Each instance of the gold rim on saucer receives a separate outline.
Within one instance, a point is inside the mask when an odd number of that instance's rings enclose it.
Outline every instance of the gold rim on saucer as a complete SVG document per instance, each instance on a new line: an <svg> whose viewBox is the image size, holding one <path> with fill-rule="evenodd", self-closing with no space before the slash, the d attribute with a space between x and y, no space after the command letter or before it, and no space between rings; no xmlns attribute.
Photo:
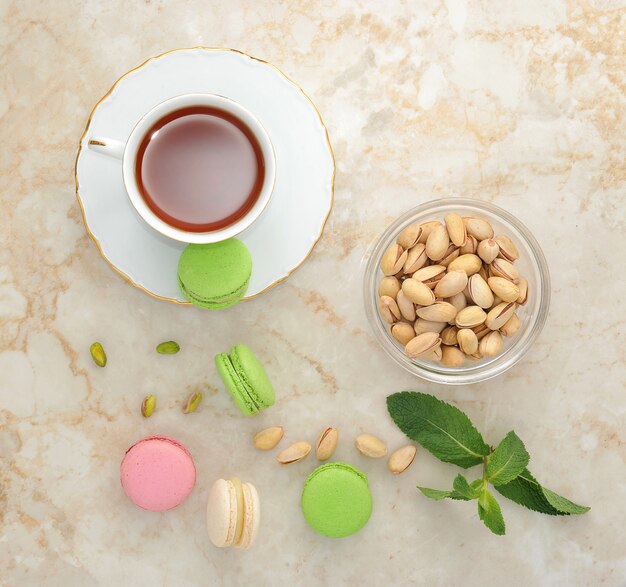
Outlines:
<svg viewBox="0 0 626 587"><path fill-rule="evenodd" d="M77 171L79 157L82 149L82 143L90 126L93 115L98 107L113 91L120 82L128 75L142 68L150 62L175 52L182 51L204 50L209 51L228 51L240 54L253 60L271 67L290 83L297 88L314 109L324 130L326 140L333 164L333 170L331 184L331 199L329 208L318 236L303 260L283 277L274 282L261 291L253 295L241 298L247 300L253 299L268 291L291 276L309 257L322 236L334 203L334 192L336 165L333 151L330 141L328 131L316 106L300 86L270 62L254 57L242 51L230 48L196 46L194 47L173 49L148 59L136 67L128 71L119 78L108 91L95 105L90 114L80 140L75 162L75 174L76 194L86 231L96 246L101 256L110 267L132 285L154 298L184 306L192 306L190 302L175 299L157 295L153 293L134 281L129 276L114 265L105 255L100 244L88 225L83 204L79 192L79 185Z"/></svg>

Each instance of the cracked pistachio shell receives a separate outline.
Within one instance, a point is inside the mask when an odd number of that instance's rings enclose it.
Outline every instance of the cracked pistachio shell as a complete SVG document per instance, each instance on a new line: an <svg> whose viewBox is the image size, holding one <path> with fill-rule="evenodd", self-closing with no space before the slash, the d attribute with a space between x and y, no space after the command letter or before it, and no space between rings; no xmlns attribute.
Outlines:
<svg viewBox="0 0 626 587"><path fill-rule="evenodd" d="M338 437L339 437L337 429L332 427L327 427L322 432L316 444L316 456L319 461L324 461L329 459L334 453L338 443Z"/></svg>
<svg viewBox="0 0 626 587"><path fill-rule="evenodd" d="M492 306L494 298L493 294L487 282L478 274L474 274L469 278L468 285L468 292L474 304L484 309L488 309Z"/></svg>
<svg viewBox="0 0 626 587"><path fill-rule="evenodd" d="M498 256L499 250L499 246L494 239L491 238L480 241L477 248L477 254L485 263L489 264Z"/></svg>
<svg viewBox="0 0 626 587"><path fill-rule="evenodd" d="M405 322L397 322L391 326L391 334L402 346L406 346L407 343L415 337L415 331L413 325L409 324Z"/></svg>
<svg viewBox="0 0 626 587"><path fill-rule="evenodd" d="M438 264L446 267L455 259L460 255L460 251L459 247L454 246L456 245L451 244L448 249L443 259L439 260Z"/></svg>
<svg viewBox="0 0 626 587"><path fill-rule="evenodd" d="M442 356L441 361L443 365L453 368L461 366L465 361L465 355L460 349L455 346L444 346L441 348L442 352Z"/></svg>
<svg viewBox="0 0 626 587"><path fill-rule="evenodd" d="M502 303L490 310L484 323L492 330L497 330L507 322L515 312L517 305L513 302L508 303L503 301Z"/></svg>
<svg viewBox="0 0 626 587"><path fill-rule="evenodd" d="M441 361L442 355L442 351L440 346L434 349L430 352L422 356L421 358L425 360L434 361L438 362Z"/></svg>
<svg viewBox="0 0 626 587"><path fill-rule="evenodd" d="M419 335L426 332L430 332L441 333L446 327L448 323L442 322L437 322L426 320L422 318L418 318L415 322L413 327L415 335Z"/></svg>
<svg viewBox="0 0 626 587"><path fill-rule="evenodd" d="M273 426L260 431L253 436L253 445L260 450L267 451L275 448L283 437L284 433L283 427L279 426Z"/></svg>
<svg viewBox="0 0 626 587"><path fill-rule="evenodd" d="M462 254L448 265L448 271L459 270L464 270L468 277L476 273L481 269L482 263L481 258L474 254Z"/></svg>
<svg viewBox="0 0 626 587"><path fill-rule="evenodd" d="M501 277L518 284L519 278L519 272L512 263L504 259L497 258L490 264L490 277Z"/></svg>
<svg viewBox="0 0 626 587"><path fill-rule="evenodd" d="M413 359L430 353L441 345L441 340L439 334L435 332L426 332L417 336L407 343L405 350L408 357Z"/></svg>
<svg viewBox="0 0 626 587"><path fill-rule="evenodd" d="M387 296L395 298L400 290L401 286L400 280L393 276L386 276L381 279L379 285L378 292L379 296Z"/></svg>
<svg viewBox="0 0 626 587"><path fill-rule="evenodd" d="M378 305L380 314L383 319L390 324L400 320L401 314L397 304L395 300L389 296L383 296L379 298Z"/></svg>
<svg viewBox="0 0 626 587"><path fill-rule="evenodd" d="M405 250L409 249L413 247L417 244L422 233L422 229L420 225L415 224L411 224L402 230L399 234L396 240L397 244L401 246Z"/></svg>
<svg viewBox="0 0 626 587"><path fill-rule="evenodd" d="M476 334L477 338L479 341L485 336L491 332L491 329L488 327L484 323L482 324L477 326L473 328L472 329L475 334Z"/></svg>
<svg viewBox="0 0 626 587"><path fill-rule="evenodd" d="M504 235L499 235L494 238L499 247L499 256L511 262L516 261L519 257L519 252L517 248L513 242L508 236Z"/></svg>
<svg viewBox="0 0 626 587"><path fill-rule="evenodd" d="M467 235L465 242L460 246L460 255L469 254L473 254L476 252L478 243L477 239L471 235Z"/></svg>
<svg viewBox="0 0 626 587"><path fill-rule="evenodd" d="M493 229L489 222L481 218L471 217L463 218L467 233L475 237L479 242L486 239L491 239L494 235Z"/></svg>
<svg viewBox="0 0 626 587"><path fill-rule="evenodd" d="M355 440L355 446L362 454L371 458L379 458L387 455L387 448L384 442L375 436L368 434L360 434Z"/></svg>
<svg viewBox="0 0 626 587"><path fill-rule="evenodd" d="M446 267L439 265L432 265L421 268L413 274L412 278L422 282L432 288L434 288L438 281L442 279L446 273Z"/></svg>
<svg viewBox="0 0 626 587"><path fill-rule="evenodd" d="M434 291L436 297L444 298L448 298L462 292L468 284L468 277L464 270L452 270L447 272L436 285Z"/></svg>
<svg viewBox="0 0 626 587"><path fill-rule="evenodd" d="M276 458L281 465L289 465L303 460L311 452L311 445L305 441L299 441L282 451Z"/></svg>
<svg viewBox="0 0 626 587"><path fill-rule="evenodd" d="M446 323L450 320L454 319L457 313L456 307L447 302L438 300L429 306L420 308L415 312L419 317L429 321Z"/></svg>
<svg viewBox="0 0 626 587"><path fill-rule="evenodd" d="M453 346L458 344L457 336L458 330L457 326L448 326L442 330L440 334L441 339L443 345L449 346Z"/></svg>
<svg viewBox="0 0 626 587"><path fill-rule="evenodd" d="M434 261L438 261L444 257L448 249L450 241L449 240L449 236L446 227L440 223L439 225L433 228L426 242L426 253L429 258Z"/></svg>
<svg viewBox="0 0 626 587"><path fill-rule="evenodd" d="M466 229L462 218L458 213L451 212L446 215L444 219L445 223L450 239L455 246L460 246L465 242L466 236Z"/></svg>
<svg viewBox="0 0 626 587"><path fill-rule="evenodd" d="M522 277L520 277L518 282L519 294L517 301L517 304L521 305L525 305L527 301L528 297L528 283L526 279Z"/></svg>
<svg viewBox="0 0 626 587"><path fill-rule="evenodd" d="M450 303L457 309L457 314L461 310L466 307L468 303L466 298L463 292L457 294L446 299ZM450 322L454 325L454 320Z"/></svg>
<svg viewBox="0 0 626 587"><path fill-rule="evenodd" d="M511 281L502 277L490 277L488 280L488 284L493 293L503 301L508 302L512 302L518 300L520 293L520 287Z"/></svg>
<svg viewBox="0 0 626 587"><path fill-rule="evenodd" d="M438 220L432 220L422 223L420 226L422 232L418 240L419 243L426 243L429 236L433 229L441 224Z"/></svg>
<svg viewBox="0 0 626 587"><path fill-rule="evenodd" d="M519 329L521 322L519 318L515 312L508 321L500 328L500 332L505 336L510 337L514 335Z"/></svg>
<svg viewBox="0 0 626 587"><path fill-rule="evenodd" d="M472 355L477 351L479 343L478 339L475 333L470 329L460 329L457 334L457 338L459 347L466 355Z"/></svg>
<svg viewBox="0 0 626 587"><path fill-rule="evenodd" d="M398 294L396 300L399 309L401 314L402 318L411 322L414 322L416 318L416 315L414 303L407 297L405 293L401 290Z"/></svg>
<svg viewBox="0 0 626 587"><path fill-rule="evenodd" d="M424 266L428 260L425 250L425 245L421 243L415 244L415 246L408 250L407 258L404 265L404 274L412 274Z"/></svg>
<svg viewBox="0 0 626 587"><path fill-rule="evenodd" d="M457 313L455 321L457 327L461 329L472 328L485 322L487 315L483 309L473 304L472 306L468 306Z"/></svg>
<svg viewBox="0 0 626 587"><path fill-rule="evenodd" d="M427 285L420 281L413 278L408 278L402 284L402 290L408 299L412 301L412 302L421 306L427 306L435 302L435 296L432 290Z"/></svg>
<svg viewBox="0 0 626 587"><path fill-rule="evenodd" d="M382 271L385 275L395 275L402 269L406 260L408 253L400 246L396 244L392 244L384 254L381 260L380 267Z"/></svg>
<svg viewBox="0 0 626 587"><path fill-rule="evenodd" d="M390 472L394 474L401 474L411 465L415 458L417 449L416 445L407 445L397 450L389 457L387 465Z"/></svg>
<svg viewBox="0 0 626 587"><path fill-rule="evenodd" d="M503 339L501 334L497 331L492 331L489 333L480 340L479 347L479 353L483 356L494 356L499 353L502 349L503 345Z"/></svg>

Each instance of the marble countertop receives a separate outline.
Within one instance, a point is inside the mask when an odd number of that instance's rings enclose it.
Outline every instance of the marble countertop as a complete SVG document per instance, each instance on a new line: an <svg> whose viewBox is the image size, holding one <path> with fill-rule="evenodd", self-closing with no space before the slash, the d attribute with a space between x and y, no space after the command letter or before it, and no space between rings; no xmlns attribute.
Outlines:
<svg viewBox="0 0 626 587"><path fill-rule="evenodd" d="M0 296L0 584L4 586L194 585L626 585L626 423L624 286L620 262L625 246L626 77L624 73L626 6L623 0L305 1L73 2L41 3L6 0L1 3L0 134L1 143ZM155 300L129 285L105 264L85 231L74 192L74 156L91 107L125 71L168 49L196 45L231 46L272 62L299 83L317 105L328 128L337 163L335 205L323 237L307 262L288 280L261 297L212 314ZM451 193L489 200L516 214L536 235L549 261L553 287L550 315L541 336L524 360L503 376L480 385L452 388L425 383L400 370L378 347L367 327L361 300L362 261L369 245L393 218L413 206ZM375 432L394 449L406 441L386 414L385 396L406 389L428 391L465 409L488 440L515 429L532 454L532 470L551 488L593 509L585 516L552 519L502 500L507 536L490 535L467 503L432 503L417 493L415 484L446 487L457 471L420 449L412 467L400 477L389 475L384 463L357 455L352 439L361 432ZM370 477L375 511L364 531L346 540L325 539L308 529L299 510L300 491L314 459L280 469L271 454L256 453L249 439L255 431L275 423L285 426L287 441L314 440L324 426L335 425L342 435L337 456L362 468ZM183 440L195 456L199 476L192 496L176 511L152 515L133 506L119 489L119 461L135 439L153 433L171 434ZM215 478L232 474L255 483L262 497L263 521L257 545L249 552L217 550L207 540L204 519L206 492ZM276 407L251 420L238 415L218 380L211 357L238 341L256 348L279 392ZM94 366L87 350L96 338L105 344L110 362L104 371ZM197 414L182 416L179 404L194 389L206 395ZM159 411L147 421L138 414L141 398L151 391L159 396ZM184 350L175 357L156 356L153 345L168 338L179 341Z"/></svg>

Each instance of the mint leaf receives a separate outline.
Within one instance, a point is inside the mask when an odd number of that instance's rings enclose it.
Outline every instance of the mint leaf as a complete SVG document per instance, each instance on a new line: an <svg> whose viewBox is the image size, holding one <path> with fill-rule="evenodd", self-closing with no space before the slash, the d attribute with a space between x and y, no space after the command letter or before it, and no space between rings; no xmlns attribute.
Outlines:
<svg viewBox="0 0 626 587"><path fill-rule="evenodd" d="M499 504L489 491L485 487L481 494L478 503L478 511L479 517L492 532L497 535L505 535L505 524Z"/></svg>
<svg viewBox="0 0 626 587"><path fill-rule="evenodd" d="M430 395L417 392L398 392L387 397L388 410L396 425L410 438L421 445L442 461L452 463L464 468L468 468L483 463L483 457L489 454L489 447L469 419L461 410Z"/></svg>
<svg viewBox="0 0 626 587"><path fill-rule="evenodd" d="M590 508L576 504L559 495L548 489L541 486L528 469L524 469L517 478L506 484L496 486L495 489L505 497L515 502L532 510L549 515L578 515L586 513Z"/></svg>
<svg viewBox="0 0 626 587"><path fill-rule="evenodd" d="M427 497L431 499L439 501L448 498L456 500L462 500L467 501L471 498L468 498L454 490L449 491L447 490L440 490L417 486L418 489Z"/></svg>
<svg viewBox="0 0 626 587"><path fill-rule="evenodd" d="M487 476L493 485L499 485L508 483L514 479L524 470L528 463L530 458L528 453L525 448L523 443L515 433L511 430L500 443L493 453L489 457L486 470Z"/></svg>
<svg viewBox="0 0 626 587"><path fill-rule="evenodd" d="M463 475L459 474L454 480L453 484L453 488L458 494L463 496L467 499L470 500L478 498L480 494L480 490L476 487L471 486ZM482 480L478 480L479 483L478 486L482 485Z"/></svg>

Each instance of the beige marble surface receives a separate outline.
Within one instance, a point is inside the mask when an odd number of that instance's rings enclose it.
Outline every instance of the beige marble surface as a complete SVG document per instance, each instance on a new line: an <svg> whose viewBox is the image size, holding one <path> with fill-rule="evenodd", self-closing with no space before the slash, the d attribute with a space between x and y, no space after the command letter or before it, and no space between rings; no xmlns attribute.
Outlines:
<svg viewBox="0 0 626 587"><path fill-rule="evenodd" d="M624 280L626 157L626 4L621 0L324 1L48 2L1 0L0 163L0 584L8 586L172 585L626 585L626 440ZM74 193L74 157L89 111L119 76L148 57L176 47L200 45L235 47L270 61L298 81L316 103L328 126L337 161L336 203L324 236L308 262L287 281L261 297L218 314L156 301L129 285L105 264L85 232ZM362 260L368 246L392 218L411 206L451 193L488 199L517 214L539 239L552 269L553 300L548 323L530 354L506 375L483 385L447 389L415 380L388 359L369 334L361 304ZM468 504L430 502L416 493L415 483L444 487L457 472L421 450L407 474L393 478L382 463L357 456L351 439L362 431L376 432L395 448L405 441L386 414L384 396L400 389L427 390L466 409L488 439L497 439L513 427L526 442L536 474L550 487L593 509L586 516L554 519L503 502L507 537L490 536ZM311 460L280 470L272 455L256 453L249 442L253 432L271 423L285 425L287 440L315 439L321 428L332 423L342 432L338 456L363 468L369 475L376 507L362 533L339 542L316 536L305 524L297 505L303 481L315 463ZM195 454L199 481L190 499L176 511L154 515L134 508L119 488L118 467L125 448L137 438L154 432L175 435ZM257 546L250 552L216 550L206 539L204 501L214 477L237 474L255 483L261 495L264 519ZM278 389L278 405L254 420L238 416L217 379L211 356L241 340L257 349ZM204 390L206 398L196 415L182 416L179 402L192 390ZM94 339L102 339L110 357L105 370L94 367L87 350ZM148 391L159 395L159 411L148 421L139 417L139 403ZM184 348L176 357L155 356L154 343L172 337Z"/></svg>

